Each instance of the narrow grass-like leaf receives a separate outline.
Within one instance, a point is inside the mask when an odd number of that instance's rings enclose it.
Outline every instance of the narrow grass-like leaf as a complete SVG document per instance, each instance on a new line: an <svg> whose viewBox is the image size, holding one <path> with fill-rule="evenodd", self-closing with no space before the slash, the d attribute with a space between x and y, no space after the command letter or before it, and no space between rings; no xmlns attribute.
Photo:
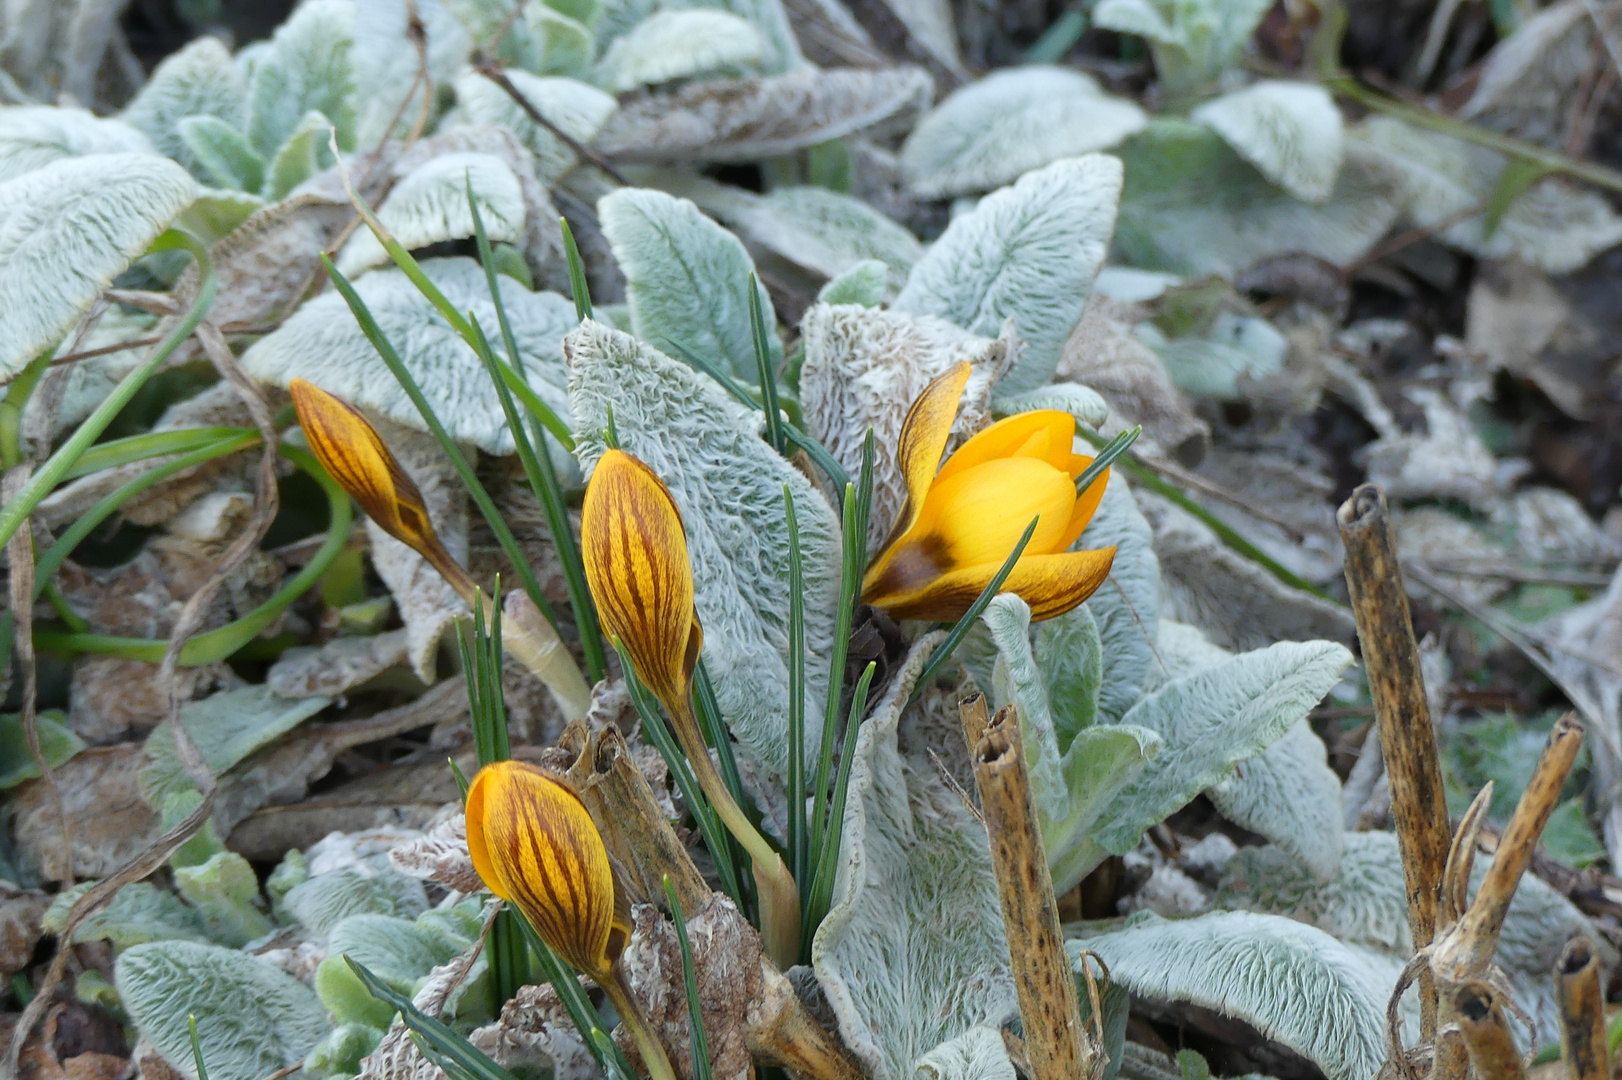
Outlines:
<svg viewBox="0 0 1622 1080"><path fill-rule="evenodd" d="M750 273L748 281L748 293L750 314L765 421L766 438L770 445L781 454L785 446L776 382L756 276Z"/></svg>
<svg viewBox="0 0 1622 1080"><path fill-rule="evenodd" d="M628 1062L615 1044L603 1033L602 1020L587 994L565 962L547 945L527 919L518 918L518 925L533 954L538 958L542 971L553 986L582 1039L597 1058L599 1065L612 1074L617 1068L623 1075L632 1076Z"/></svg>
<svg viewBox="0 0 1622 1080"><path fill-rule="evenodd" d="M791 865L795 879L804 890L809 864L805 832L805 710L804 701L806 674L805 667L803 570L798 526L791 492L786 483L783 488L789 553L789 582L788 673L789 679L788 734L789 747L787 776L788 794L787 839Z"/></svg>
<svg viewBox="0 0 1622 1080"><path fill-rule="evenodd" d="M566 218L560 217L559 222L565 248L566 261L572 296L578 318L583 321L594 316L584 264L570 226Z"/></svg>
<svg viewBox="0 0 1622 1080"><path fill-rule="evenodd" d="M681 957L690 1021L690 1042L693 1080L713 1080L709 1049L704 1025L696 972L691 946L686 927L686 920L679 897L669 876L664 875L663 886L676 931Z"/></svg>
<svg viewBox="0 0 1622 1080"><path fill-rule="evenodd" d="M914 701L920 696L937 670L946 662L992 600L996 597L1017 563L1036 528L1039 518L1032 520L1002 567L948 633L946 637L931 655L928 662L918 678L909 702Z"/></svg>
<svg viewBox="0 0 1622 1080"><path fill-rule="evenodd" d="M408 395L446 454L453 468L484 516L496 538L518 575L524 591L549 623L557 629L557 619L522 551L508 526L457 444L452 440L396 351L381 330L364 301L324 253L321 259L334 286L345 299L362 330ZM456 325L467 328L467 335L476 350L477 336L466 320L458 316Z"/></svg>
<svg viewBox="0 0 1622 1080"><path fill-rule="evenodd" d="M1104 472L1113 462L1124 454L1143 432L1140 425L1116 436L1098 452L1094 459L1075 480L1075 488L1078 495L1085 492Z"/></svg>
<svg viewBox="0 0 1622 1080"><path fill-rule="evenodd" d="M416 1007L409 998L395 991L362 964L347 955L343 959L372 996L395 1009L407 1027L422 1040L420 1044L474 1080L516 1080L512 1073L507 1071L437 1018L431 1017Z"/></svg>
<svg viewBox="0 0 1622 1080"><path fill-rule="evenodd" d="M502 652L500 634L500 585L498 576L491 605L491 621L487 628L482 604L475 606L471 626L463 623L456 636L470 707L470 725L474 737L478 766L510 758L510 745L501 680Z"/></svg>
<svg viewBox="0 0 1622 1080"><path fill-rule="evenodd" d="M877 665L870 661L858 682L853 695L847 721L830 811L827 838L821 850L807 901L807 916L802 923L802 956L809 955L810 945L816 930L829 910L841 847L844 815L858 729L866 709L867 698Z"/></svg>
<svg viewBox="0 0 1622 1080"><path fill-rule="evenodd" d="M198 1080L208 1080L208 1072L203 1058L197 1023L195 1014L188 1014L188 1029L196 1074Z"/></svg>
<svg viewBox="0 0 1622 1080"><path fill-rule="evenodd" d="M698 825L702 836L713 857L725 891L742 908L742 892L739 886L740 868L731 858L732 849L725 843L729 835L713 812L686 759L646 688L636 674L634 663L617 639L613 643L619 655L628 692L641 721L644 733L660 751Z"/></svg>
<svg viewBox="0 0 1622 1080"><path fill-rule="evenodd" d="M257 429L228 426L209 426L151 432L108 441L94 446L78 459L62 478L66 481L118 466L167 454L188 452L214 444L223 439L244 434L258 435Z"/></svg>
<svg viewBox="0 0 1622 1080"><path fill-rule="evenodd" d="M38 383L50 366L53 349L46 349L26 365L9 384L7 395L0 403L0 466L8 470L21 462L21 428L26 405Z"/></svg>
<svg viewBox="0 0 1622 1080"><path fill-rule="evenodd" d="M453 777L458 787L460 798L465 802L470 785L468 779L454 759L447 757L447 763L453 773Z"/></svg>

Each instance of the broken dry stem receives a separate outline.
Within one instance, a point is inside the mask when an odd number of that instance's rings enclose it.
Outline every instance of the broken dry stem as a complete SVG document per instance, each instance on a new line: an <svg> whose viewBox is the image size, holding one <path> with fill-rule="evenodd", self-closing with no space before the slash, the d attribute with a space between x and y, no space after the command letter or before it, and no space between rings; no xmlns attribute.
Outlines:
<svg viewBox="0 0 1622 1080"><path fill-rule="evenodd" d="M1566 1080L1608 1080L1610 1072L1603 1000L1598 962L1594 944L1586 937L1577 937L1567 943L1556 964L1554 977L1559 1013L1561 1050Z"/></svg>
<svg viewBox="0 0 1622 1080"><path fill-rule="evenodd" d="M1438 895L1451 840L1440 765L1409 609L1384 496L1376 485L1366 484L1357 488L1336 514L1345 549L1345 573L1379 731L1403 865L1410 929L1416 950L1431 944L1436 930ZM1437 1000L1428 974L1420 975L1421 1031L1426 1040L1435 1037Z"/></svg>
<svg viewBox="0 0 1622 1080"><path fill-rule="evenodd" d="M1011 704L998 711L972 748L975 776L986 824L1024 1033L1032 1080L1084 1080L1092 1076L1098 1051L1081 1026L1075 980L1064 947L1053 889L1025 765L1017 712ZM966 731L972 726L975 696L959 707Z"/></svg>
<svg viewBox="0 0 1622 1080"><path fill-rule="evenodd" d="M979 690L960 700L959 707L960 719L967 744L972 754L990 721L990 717L985 696Z"/></svg>
<svg viewBox="0 0 1622 1080"><path fill-rule="evenodd" d="M1483 981L1472 980L1452 991L1451 1003L1457 1016L1457 1028L1462 1038L1475 1076L1480 1080L1523 1080L1526 1074L1522 1058L1513 1038L1506 1014L1496 990Z"/></svg>
<svg viewBox="0 0 1622 1080"><path fill-rule="evenodd" d="M762 959L763 992L761 1001L750 1010L746 1037L751 1054L761 1062L785 1068L803 1077L818 1080L860 1080L861 1073L837 1041L808 1014L789 980L770 962Z"/></svg>

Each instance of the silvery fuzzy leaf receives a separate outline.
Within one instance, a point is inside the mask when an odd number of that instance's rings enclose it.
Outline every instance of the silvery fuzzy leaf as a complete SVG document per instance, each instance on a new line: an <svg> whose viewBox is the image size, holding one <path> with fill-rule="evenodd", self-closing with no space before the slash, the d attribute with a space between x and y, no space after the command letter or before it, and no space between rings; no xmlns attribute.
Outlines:
<svg viewBox="0 0 1622 1080"><path fill-rule="evenodd" d="M882 4L905 29L912 42L922 49L929 59L959 80L967 81L970 77L960 57L956 20L949 0L880 0Z"/></svg>
<svg viewBox="0 0 1622 1080"><path fill-rule="evenodd" d="M422 112L425 96L431 100L439 84L450 81L465 62L474 44L467 32L439 0L370 0L356 5L354 36L350 57L356 88L356 145L363 149L373 148L388 139L403 139ZM408 36L413 14L426 30L429 87L419 83L419 55Z"/></svg>
<svg viewBox="0 0 1622 1080"><path fill-rule="evenodd" d="M108 903L79 923L71 939L77 944L106 940L117 950L152 941L177 940L206 941L201 921L196 913L171 893L146 882L136 882L119 888ZM87 881L56 894L41 920L42 929L60 936L64 929L71 906L97 883Z"/></svg>
<svg viewBox="0 0 1622 1080"><path fill-rule="evenodd" d="M986 833L958 796L944 786L931 763L907 760L898 749L897 730L905 702L940 633L922 637L858 733L831 908L816 934L812 949L813 965L845 1043L876 1080L907 1080L921 1056L979 1026L998 1027L1016 1008L1014 988L1007 967L1007 948Z"/></svg>
<svg viewBox="0 0 1622 1080"><path fill-rule="evenodd" d="M1107 95L1089 75L1065 68L1031 65L1002 69L953 92L920 121L902 147L901 166L914 195L928 200L984 192L1013 182L1026 172L1062 159L1108 148L1141 129L1147 121L1143 110L1131 101Z"/></svg>
<svg viewBox="0 0 1622 1080"><path fill-rule="evenodd" d="M1622 220L1601 196L1557 177L1545 178L1524 191L1509 206L1491 236L1487 235L1484 213L1457 222L1454 218L1490 201L1508 159L1497 152L1435 131L1421 131L1393 118L1376 115L1354 129L1354 139L1370 147L1401 174L1407 193L1407 216L1416 226L1438 230L1443 241L1480 258L1517 257L1549 273L1564 273L1580 268L1595 254L1622 241Z"/></svg>
<svg viewBox="0 0 1622 1080"><path fill-rule="evenodd" d="M64 333L101 292L146 249L197 196L197 184L181 167L153 153L116 153L64 158L0 184L0 293L9 298L0 317L0 378L9 377Z"/></svg>
<svg viewBox="0 0 1622 1080"><path fill-rule="evenodd" d="M169 941L136 945L119 956L114 972L120 1000L143 1037L153 1045L171 1067L190 1080L197 1080L187 1019L196 1016L199 1043L211 1080L256 1080L301 1060L329 1030L327 1014L314 993L291 976L242 952L191 942Z"/></svg>
<svg viewBox="0 0 1622 1080"><path fill-rule="evenodd" d="M277 201L332 163L329 139L331 123L320 111L311 111L304 116L272 158L267 168L262 191L269 198ZM361 229L358 234L372 239L369 230Z"/></svg>
<svg viewBox="0 0 1622 1080"><path fill-rule="evenodd" d="M1000 384L1010 394L1032 389L1051 381L1062 347L1081 314L1092 281L1107 252L1121 190L1121 164L1115 158L1095 154L1055 162L982 199L975 209L956 218L920 261L893 306L900 311L941 316L985 337L1000 333L1004 320L1012 316L1026 349Z"/></svg>
<svg viewBox="0 0 1622 1080"><path fill-rule="evenodd" d="M224 45L216 37L202 35L162 61L139 93L121 115L124 120L145 133L157 149L199 175L200 162L191 152L177 126L182 119L192 116L211 116L239 131L246 120L247 85Z"/></svg>
<svg viewBox="0 0 1622 1080"><path fill-rule="evenodd" d="M537 3L526 5L524 20L532 46L532 57L523 65L536 74L586 77L596 53L596 43L588 27L546 4Z"/></svg>
<svg viewBox="0 0 1622 1080"><path fill-rule="evenodd" d="M626 102L598 136L594 148L613 159L629 161L737 162L781 155L846 136L926 105L934 88L927 73L916 67L899 66L882 69L800 69L775 77L697 81L669 91L653 92Z"/></svg>
<svg viewBox="0 0 1622 1080"><path fill-rule="evenodd" d="M767 75L778 75L807 65L782 0L699 0L691 6L718 8L745 19L756 29L762 42L761 72Z"/></svg>
<svg viewBox="0 0 1622 1080"><path fill-rule="evenodd" d="M921 1055L914 1063L916 1080L1016 1080L1015 1068L1009 1058L1000 1029L988 1026L977 1026Z"/></svg>
<svg viewBox="0 0 1622 1080"><path fill-rule="evenodd" d="M1266 319L1224 311L1219 313L1206 333L1167 340L1151 326L1139 334L1155 351L1174 384L1189 395L1236 402L1246 396L1242 380L1261 380L1282 370L1289 347L1288 340Z"/></svg>
<svg viewBox="0 0 1622 1080"><path fill-rule="evenodd" d="M297 699L278 698L263 684L225 691L180 706L179 717L206 763L217 777L332 703L326 696ZM142 796L153 808L161 808L170 797L195 789L178 753L168 720L156 727L147 738L144 749L145 762L138 775Z"/></svg>
<svg viewBox="0 0 1622 1080"><path fill-rule="evenodd" d="M495 155L465 152L443 154L414 169L399 182L377 210L378 222L409 250L476 234L468 193L469 184L490 241L522 241L525 235L526 209L520 181L510 167ZM339 270L350 278L391 261L382 244L369 229L358 229L336 259Z"/></svg>
<svg viewBox="0 0 1622 1080"><path fill-rule="evenodd" d="M1013 701L1018 703L1028 771L1046 853L1057 893L1070 890L1107 854L1096 840L1106 814L1115 815L1118 796L1162 753L1163 741L1155 732L1129 724L1089 726L1060 739L1052 713L1045 670L1040 667L1030 644L1029 607L1017 595L1005 594L991 601L983 619L998 653L990 695L998 707ZM1085 710L1091 702L1068 702Z"/></svg>
<svg viewBox="0 0 1622 1080"><path fill-rule="evenodd" d="M1263 80L1243 89L1225 94L1203 104L1190 115L1193 120L1215 130L1240 155L1268 179L1302 201L1321 204L1331 197L1344 155L1344 134L1341 114L1328 92L1318 85L1285 80Z"/></svg>
<svg viewBox="0 0 1622 1080"><path fill-rule="evenodd" d="M1330 879L1338 868L1343 846L1343 818L1340 778L1326 763L1326 748L1304 718L1258 757L1240 763L1233 775L1207 791L1218 811L1231 822L1268 839L1303 862L1320 881Z"/></svg>
<svg viewBox="0 0 1622 1080"><path fill-rule="evenodd" d="M646 462L668 485L684 519L695 584L696 608L704 630L703 657L715 685L722 712L741 744L772 772L783 773L787 766L788 555L782 486L788 483L795 505L802 549L807 670L806 747L813 752L819 738L841 567L841 528L835 512L808 479L758 437L760 416L736 403L708 378L628 335L588 319L565 339L570 399L579 439L575 453L588 473L605 449L602 439L611 405L621 447Z"/></svg>
<svg viewBox="0 0 1622 1080"><path fill-rule="evenodd" d="M889 267L878 259L867 259L855 264L842 273L829 279L818 292L817 302L829 305L857 305L874 309L882 303L889 286Z"/></svg>
<svg viewBox="0 0 1622 1080"><path fill-rule="evenodd" d="M57 412L56 430L63 431L75 426L92 412L111 392L118 382L145 358L147 346L136 346L78 361L72 364ZM92 350L149 337L156 319L144 313L127 314L115 307L103 313L87 335L75 346L71 338L65 339L57 350L57 357L68 355L73 349Z"/></svg>
<svg viewBox="0 0 1622 1080"><path fill-rule="evenodd" d="M1103 681L1103 646L1097 620L1091 608L1084 604L1071 612L1043 621L1036 630L1033 645L1035 663L1047 688L1053 724L1059 747L1067 749L1077 734L1097 721L1098 700Z"/></svg>
<svg viewBox="0 0 1622 1080"><path fill-rule="evenodd" d="M1102 0L1093 11L1094 26L1149 38L1164 92L1186 94L1219 81L1223 72L1235 65L1239 53L1271 5L1268 0Z"/></svg>
<svg viewBox="0 0 1622 1080"><path fill-rule="evenodd" d="M1284 918L1241 912L1218 912L1172 921L1145 912L1117 931L1068 942L1073 959L1082 948L1094 952L1108 965L1112 977L1136 996L1191 1003L1243 1021L1315 1063L1330 1080L1369 1080L1378 1073L1386 1054L1384 1007L1391 986L1387 970L1321 931Z"/></svg>
<svg viewBox="0 0 1622 1080"><path fill-rule="evenodd" d="M335 925L328 934L327 949L329 957L351 956L404 993L412 993L416 981L429 974L434 967L448 962L459 954L468 942L425 928L413 921L393 916L371 913L351 915Z"/></svg>
<svg viewBox="0 0 1622 1080"><path fill-rule="evenodd" d="M1052 410L1070 414L1080 424L1095 428L1101 427L1109 416L1109 406L1100 394L1086 386L1071 382L1058 382L1021 393L995 396L994 409L1004 416L1039 410Z"/></svg>
<svg viewBox="0 0 1622 1080"><path fill-rule="evenodd" d="M724 11L702 9L664 10L649 17L611 44L597 67L596 81L607 89L617 92L706 74L725 73L759 69L764 45L756 28L747 21Z"/></svg>
<svg viewBox="0 0 1622 1080"><path fill-rule="evenodd" d="M260 907L259 881L253 867L242 855L229 851L218 851L201 864L173 868L172 872L177 890L200 915L210 941L237 949L270 932L272 924Z"/></svg>
<svg viewBox="0 0 1622 1080"><path fill-rule="evenodd" d="M1115 240L1119 256L1131 265L1189 275L1221 274L1230 278L1250 266L1280 254L1301 251L1342 267L1367 253L1395 223L1407 198L1400 172L1356 138L1347 140L1344 161L1329 200L1319 207L1299 201L1270 183L1211 129L1187 121L1156 119L1118 150L1127 170Z"/></svg>
<svg viewBox="0 0 1622 1080"><path fill-rule="evenodd" d="M476 72L468 72L456 81L457 99L463 113L475 124L507 126L536 157L536 175L542 186L551 187L577 164L577 155L555 135L529 117L500 87ZM563 77L542 77L514 69L506 71L506 76L536 110L578 142L588 145L619 107L614 97L586 83Z"/></svg>
<svg viewBox="0 0 1622 1080"><path fill-rule="evenodd" d="M122 152L156 152L151 143L141 131L121 120L99 118L85 109L39 106L12 106L0 109L0 182L6 181L65 157Z"/></svg>
<svg viewBox="0 0 1622 1080"><path fill-rule="evenodd" d="M387 864L385 856L383 861L371 860L361 864L317 874L293 885L284 895L279 910L288 921L295 921L319 939L323 939L345 920L363 913L414 919L428 909L426 893L421 882L405 875Z"/></svg>
<svg viewBox="0 0 1622 1080"><path fill-rule="evenodd" d="M909 230L861 200L818 186L784 186L762 196L736 187L686 175L666 175L658 178L659 186L673 194L692 199L701 209L722 221L752 248L761 249L830 280L864 260L877 259L887 267L887 295L892 298L904 286L908 273L923 253L923 247Z"/></svg>
<svg viewBox="0 0 1622 1080"><path fill-rule="evenodd" d="M341 147L351 145L355 119L355 85L350 60L357 6L345 0L307 0L276 30L268 50L254 64L249 87L247 129L252 144L263 158L271 159L308 113L316 110L334 121Z"/></svg>
<svg viewBox="0 0 1622 1080"><path fill-rule="evenodd" d="M1160 665L1154 654L1154 636L1160 616L1160 567L1152 546L1153 534L1123 476L1112 474L1097 511L1075 546L1079 550L1116 547L1116 554L1108 581L1084 604L1096 619L1102 646L1103 682L1098 695L1097 722L1118 723L1138 699Z"/></svg>
<svg viewBox="0 0 1622 1080"><path fill-rule="evenodd" d="M1230 650L1212 643L1198 627L1163 616L1159 621L1157 637L1157 654L1161 661L1159 677L1151 681L1146 689L1155 689L1167 682L1226 662L1233 654Z"/></svg>
<svg viewBox="0 0 1622 1080"><path fill-rule="evenodd" d="M370 273L356 281L355 288L413 375L452 438L498 455L513 454L515 447L480 360L401 271L391 268ZM422 418L364 336L342 297L329 291L304 304L281 327L252 345L241 358L245 370L257 379L284 386L294 377L304 378L355 405L422 431ZM527 376L535 391L561 415L568 416L561 348L562 337L576 321L572 304L554 293L532 293L503 274L496 278ZM498 326L483 270L470 258L424 259L420 266L458 311L471 312L489 335Z"/></svg>
<svg viewBox="0 0 1622 1080"><path fill-rule="evenodd" d="M970 363L971 372L952 430L952 444L963 441L990 421L990 390L1007 357L1007 344L975 336L942 319L856 305L818 304L807 310L801 325L802 360L800 394L806 426L853 477L859 474L866 431L874 433L874 485L868 541L870 549L882 543L907 495L896 457L902 424L913 401L933 379L958 363Z"/></svg>
<svg viewBox="0 0 1622 1080"><path fill-rule="evenodd" d="M690 354L707 358L746 383L759 383L759 373L748 300L754 265L740 240L700 212L692 202L649 189L620 188L598 200L598 218L624 276L635 335L681 359ZM757 280L755 285L775 355L780 355L769 296Z"/></svg>
<svg viewBox="0 0 1622 1080"><path fill-rule="evenodd" d="M258 192L263 185L265 164L238 128L215 116L190 116L179 119L174 128L195 165L193 170L212 184L241 191Z"/></svg>
<svg viewBox="0 0 1622 1080"><path fill-rule="evenodd" d="M1604 47L1595 34L1596 22L1602 25L1605 39L1615 40L1618 12L1604 7L1591 7L1580 0L1567 0L1542 7L1525 18L1511 35L1499 41L1480 64L1471 97L1457 112L1458 117L1559 150L1571 123L1571 108L1589 75L1595 49Z"/></svg>
<svg viewBox="0 0 1622 1080"><path fill-rule="evenodd" d="M1122 792L1110 809L1110 820L1095 838L1100 849L1121 855L1136 845L1144 831L1191 801L1196 795L1233 775L1236 764L1260 754L1305 716L1338 680L1352 656L1343 646L1332 642L1284 642L1233 657L1230 661L1169 682L1144 697L1125 714L1120 723L1148 728L1163 737L1167 746L1149 767Z"/></svg>

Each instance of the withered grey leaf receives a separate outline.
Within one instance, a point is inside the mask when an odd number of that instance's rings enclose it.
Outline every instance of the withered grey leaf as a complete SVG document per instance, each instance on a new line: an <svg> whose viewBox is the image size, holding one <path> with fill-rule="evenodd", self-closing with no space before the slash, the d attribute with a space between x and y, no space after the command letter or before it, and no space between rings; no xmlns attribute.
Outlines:
<svg viewBox="0 0 1622 1080"><path fill-rule="evenodd" d="M266 672L266 684L277 694L284 697L300 697L314 695L336 696L348 692L389 668L407 663L410 655L410 631L403 628L368 637L338 637L319 646L299 646L286 650Z"/></svg>

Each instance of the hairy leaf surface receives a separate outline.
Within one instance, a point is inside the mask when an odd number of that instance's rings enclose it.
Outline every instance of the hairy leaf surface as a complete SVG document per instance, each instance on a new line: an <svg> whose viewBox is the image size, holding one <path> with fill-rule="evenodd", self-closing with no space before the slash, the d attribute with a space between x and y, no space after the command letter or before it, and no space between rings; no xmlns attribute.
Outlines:
<svg viewBox="0 0 1622 1080"><path fill-rule="evenodd" d="M240 131L246 119L247 85L226 47L215 37L203 35L163 60L143 89L123 112L122 119L143 131L160 152L176 160L202 178L208 178L199 171L202 162L192 153L178 126L185 117L200 116L212 117Z"/></svg>
<svg viewBox="0 0 1622 1080"><path fill-rule="evenodd" d="M746 20L719 10L695 9L658 11L612 43L597 68L596 81L615 93L693 76L759 69L763 54L763 43L757 29Z"/></svg>
<svg viewBox="0 0 1622 1080"><path fill-rule="evenodd" d="M65 157L126 152L154 152L154 147L141 131L121 120L100 118L84 109L44 106L12 106L0 110L0 182L6 181Z"/></svg>
<svg viewBox="0 0 1622 1080"><path fill-rule="evenodd" d="M180 706L179 717L208 766L218 776L332 703L329 697L286 699L275 696L267 685L253 685L223 692ZM171 797L194 789L175 744L173 733L167 721L155 728L145 741L145 762L139 775L142 796L154 807L159 809Z"/></svg>
<svg viewBox="0 0 1622 1080"><path fill-rule="evenodd" d="M338 0L309 0L296 8L290 18L277 29L268 48L254 62L249 88L247 130L255 149L267 160L273 157L308 112L318 111L335 124L340 145L348 146L353 136L355 111L355 87L350 59L357 5Z"/></svg>
<svg viewBox="0 0 1622 1080"><path fill-rule="evenodd" d="M511 129L536 157L536 175L542 184L551 187L577 164L577 155L557 136L535 121L503 90L484 76L469 72L456 81L457 100L469 119L478 124L503 126ZM619 106L612 96L588 84L569 78L536 76L520 70L510 70L505 73L516 89L544 117L582 145L590 143Z"/></svg>
<svg viewBox="0 0 1622 1080"><path fill-rule="evenodd" d="M377 211L378 220L408 251L449 240L466 239L476 234L468 194L469 184L490 241L522 241L525 235L526 211L520 180L506 163L494 155L470 152L452 153L436 156L406 175L393 189ZM336 264L345 275L353 277L369 269L391 262L379 239L368 229L360 228L340 253Z"/></svg>
<svg viewBox="0 0 1622 1080"><path fill-rule="evenodd" d="M1344 154L1343 119L1330 94L1319 85L1283 80L1264 80L1204 103L1192 113L1192 119L1218 132L1236 152L1270 180L1303 202L1322 203L1331 197Z"/></svg>

